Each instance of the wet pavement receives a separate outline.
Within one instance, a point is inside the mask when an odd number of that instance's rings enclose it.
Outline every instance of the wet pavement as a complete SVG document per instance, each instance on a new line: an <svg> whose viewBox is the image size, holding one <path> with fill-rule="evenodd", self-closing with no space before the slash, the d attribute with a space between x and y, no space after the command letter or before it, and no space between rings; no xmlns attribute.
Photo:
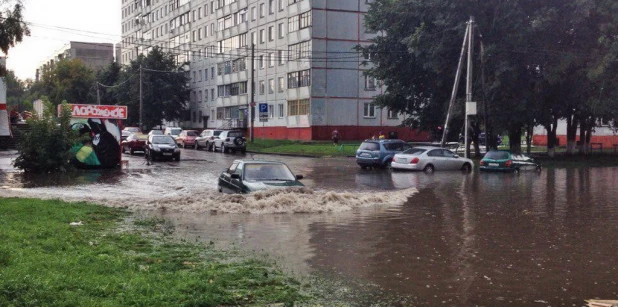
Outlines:
<svg viewBox="0 0 618 307"><path fill-rule="evenodd" d="M173 222L178 237L265 254L290 272L300 274L323 274L358 283L375 285L387 294L410 298L414 305L483 306L583 306L591 298L618 299L618 203L616 199L618 167L543 169L542 173L502 174L472 172L468 174L457 172L427 174L381 170L361 170L352 159L340 158L322 159L260 155L223 154L185 149L179 162L164 162L147 165L142 156L122 155L129 162L127 170L82 172L77 178L28 177L9 169L7 160L15 155L0 151L0 180L5 188L0 191L36 196L94 199L93 194L103 195L98 201L124 204L144 215L162 216ZM215 192L217 175L235 159L252 157L286 162L294 173L306 175L303 182L315 192L311 194L288 194L260 203L260 210L252 209L251 213L224 213L225 207L216 207L217 211L196 209L231 200ZM312 213L291 213L312 211L287 206L289 202L313 204L320 209ZM167 198L165 205L138 206L152 198ZM264 201L246 197L245 202ZM174 208L173 203L185 204Z"/></svg>

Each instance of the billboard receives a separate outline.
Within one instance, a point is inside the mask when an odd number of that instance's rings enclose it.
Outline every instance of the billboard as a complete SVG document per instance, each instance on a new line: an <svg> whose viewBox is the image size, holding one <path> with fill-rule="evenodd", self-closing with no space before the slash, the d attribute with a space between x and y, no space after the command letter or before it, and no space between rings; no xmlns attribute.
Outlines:
<svg viewBox="0 0 618 307"><path fill-rule="evenodd" d="M74 145L70 152L74 155L72 161L77 167L84 168L112 168L118 166L121 160L121 153L120 146L121 140L120 121L127 118L127 106L105 105L68 104L72 109L71 129L78 132L83 136L87 136L84 141L79 144Z"/></svg>

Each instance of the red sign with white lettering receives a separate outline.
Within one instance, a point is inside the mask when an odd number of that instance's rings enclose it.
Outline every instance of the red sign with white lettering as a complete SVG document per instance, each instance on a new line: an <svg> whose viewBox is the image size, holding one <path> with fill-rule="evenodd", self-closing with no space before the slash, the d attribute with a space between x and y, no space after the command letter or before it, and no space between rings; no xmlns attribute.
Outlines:
<svg viewBox="0 0 618 307"><path fill-rule="evenodd" d="M127 118L127 106L109 105L99 105L77 104L68 104L71 108L73 118L84 118L125 119Z"/></svg>

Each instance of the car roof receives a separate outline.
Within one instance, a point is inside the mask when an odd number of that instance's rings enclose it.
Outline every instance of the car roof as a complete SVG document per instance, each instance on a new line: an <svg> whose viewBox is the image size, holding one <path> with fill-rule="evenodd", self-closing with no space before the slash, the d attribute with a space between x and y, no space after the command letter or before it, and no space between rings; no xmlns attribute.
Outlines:
<svg viewBox="0 0 618 307"><path fill-rule="evenodd" d="M436 146L414 146L413 148L423 149L427 150L434 149L447 149L445 148L444 148Z"/></svg>
<svg viewBox="0 0 618 307"><path fill-rule="evenodd" d="M237 163L252 164L286 164L283 162L278 161L262 160L244 159L240 159L242 160L234 160L234 163L239 162Z"/></svg>
<svg viewBox="0 0 618 307"><path fill-rule="evenodd" d="M362 142L384 143L388 143L395 142L400 143L398 142L406 143L406 142L400 139L379 139L377 140L367 139Z"/></svg>

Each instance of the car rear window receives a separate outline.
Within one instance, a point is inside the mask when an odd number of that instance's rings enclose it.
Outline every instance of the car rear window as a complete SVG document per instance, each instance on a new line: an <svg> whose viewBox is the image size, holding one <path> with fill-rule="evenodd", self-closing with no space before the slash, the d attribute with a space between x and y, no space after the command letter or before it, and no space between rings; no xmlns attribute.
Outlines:
<svg viewBox="0 0 618 307"><path fill-rule="evenodd" d="M182 129L171 129L170 132L170 134L172 134L176 135L181 133Z"/></svg>
<svg viewBox="0 0 618 307"><path fill-rule="evenodd" d="M379 151L380 148L378 143L372 142L364 142L360 145L359 150L374 151Z"/></svg>
<svg viewBox="0 0 618 307"><path fill-rule="evenodd" d="M214 136L218 136L223 132L220 130L215 130L213 133Z"/></svg>
<svg viewBox="0 0 618 307"><path fill-rule="evenodd" d="M242 137L243 135L243 133L238 131L228 132L228 137Z"/></svg>
<svg viewBox="0 0 618 307"><path fill-rule="evenodd" d="M485 158L490 159L497 160L501 160L508 159L509 157L509 153L504 151L489 151L485 156Z"/></svg>
<svg viewBox="0 0 618 307"><path fill-rule="evenodd" d="M190 136L197 136L197 132L195 131L187 131L187 135Z"/></svg>

